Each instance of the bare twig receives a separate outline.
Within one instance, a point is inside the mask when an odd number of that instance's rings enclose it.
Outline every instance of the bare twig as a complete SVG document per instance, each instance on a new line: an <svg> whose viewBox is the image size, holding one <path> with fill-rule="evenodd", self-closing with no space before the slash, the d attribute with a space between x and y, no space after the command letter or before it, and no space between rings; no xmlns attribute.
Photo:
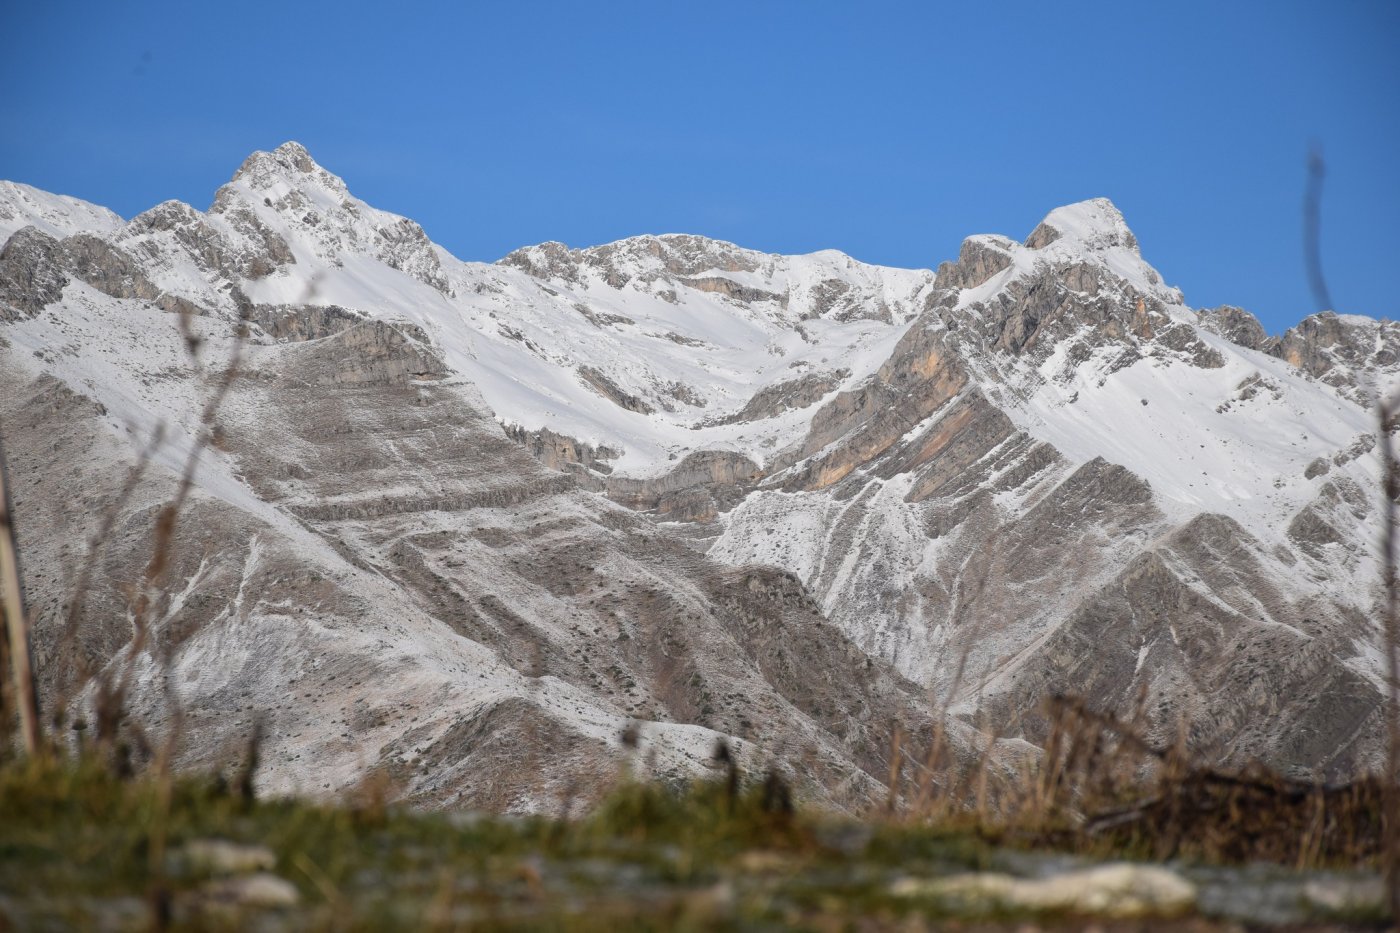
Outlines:
<svg viewBox="0 0 1400 933"><path fill-rule="evenodd" d="M886 809L889 814L893 814L896 810L898 805L902 754L902 726L896 721L893 727L891 742L892 746L889 762L888 789L886 804Z"/></svg>
<svg viewBox="0 0 1400 933"><path fill-rule="evenodd" d="M194 485L194 479L202 453L218 436L217 413L240 371L252 308L245 297L240 302L240 317L229 359L200 415L199 429L186 460L175 496L160 511L157 517L152 554L136 596L132 614L134 635L127 649L119 677L115 685L106 677L98 686L99 696L108 706L107 712L99 717L106 728L99 730L99 738L110 738L129 692L137 661L146 649L160 599L165 595L165 577L171 559L178 517ZM167 735L166 743L171 744L178 740L178 733ZM163 766L168 766L173 754L162 755ZM171 659L166 657L164 666L168 667ZM172 717L172 724L178 724L178 717ZM174 645L167 645L167 651L173 651Z"/></svg>
<svg viewBox="0 0 1400 933"><path fill-rule="evenodd" d="M164 440L164 424L156 427L149 442L131 468L116 499L108 506L97 529L89 540L88 549L74 589L55 657L70 660L72 668L65 687L59 691L53 717L54 727L59 729L75 691L91 681L94 673L87 656L71 650L77 645L85 614L87 596L91 588L91 579L102 550L109 538L121 512L137 488L151 461Z"/></svg>
<svg viewBox="0 0 1400 933"><path fill-rule="evenodd" d="M1304 204L1304 243L1305 259L1310 285L1318 311L1335 310L1324 276L1320 251L1320 217L1322 190L1325 173L1325 166L1320 147L1314 146L1308 157L1308 180Z"/></svg>
<svg viewBox="0 0 1400 933"><path fill-rule="evenodd" d="M1384 530L1382 542L1384 597L1382 628L1386 673L1386 689L1385 704L1387 735L1386 771L1383 784L1384 825L1385 829L1384 856L1393 916L1400 917L1400 622L1397 618L1397 609L1400 604L1400 582L1397 578L1396 527L1396 501L1400 496L1400 470L1394 456L1391 427L1396 412L1390 400L1383 397L1377 401L1382 472Z"/></svg>

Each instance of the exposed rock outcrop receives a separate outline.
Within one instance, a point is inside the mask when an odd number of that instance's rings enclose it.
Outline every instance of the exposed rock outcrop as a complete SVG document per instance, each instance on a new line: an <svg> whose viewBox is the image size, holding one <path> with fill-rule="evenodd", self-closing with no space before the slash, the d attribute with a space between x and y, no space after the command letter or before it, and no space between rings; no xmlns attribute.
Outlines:
<svg viewBox="0 0 1400 933"><path fill-rule="evenodd" d="M1002 237L981 236L969 238L963 242L957 262L944 262L938 268L935 285L940 288L968 289L978 287L994 276L1010 267L1013 262L1009 249L1011 243Z"/></svg>
<svg viewBox="0 0 1400 933"><path fill-rule="evenodd" d="M1268 348L1269 352L1321 381L1338 389L1342 394L1365 407L1373 405L1377 393L1387 388L1400 370L1400 324L1390 321L1324 312L1307 317L1296 327L1289 330Z"/></svg>
<svg viewBox="0 0 1400 933"><path fill-rule="evenodd" d="M850 370L843 369L833 372L821 372L811 373L761 389L737 412L716 420L717 424L752 422L774 417L786 411L806 408L818 402L850 376Z"/></svg>
<svg viewBox="0 0 1400 933"><path fill-rule="evenodd" d="M709 521L744 498L744 493L763 477L762 470L748 458L728 451L705 451L690 453L673 469L656 478L636 479L619 476L609 477L604 487L609 498L631 508L653 513L658 519L668 521Z"/></svg>
<svg viewBox="0 0 1400 933"><path fill-rule="evenodd" d="M638 396L625 391L604 373L594 367L585 365L578 368L579 377L602 396L623 409L641 414L651 414L656 410L653 406Z"/></svg>
<svg viewBox="0 0 1400 933"><path fill-rule="evenodd" d="M930 320L922 319L910 328L886 363L864 385L841 393L814 414L809 432L801 447L802 465L790 473L784 484L789 489L820 489L834 484L856 468L890 449L896 441L956 395L967 384L968 376L958 359L945 348L942 331Z"/></svg>
<svg viewBox="0 0 1400 933"><path fill-rule="evenodd" d="M32 226L26 226L11 236L0 249L0 321L10 321L32 316L59 299L69 280L63 269L63 255L58 241Z"/></svg>
<svg viewBox="0 0 1400 933"><path fill-rule="evenodd" d="M962 752L1005 736L993 755L1032 753L1046 730L1034 711L1045 692L1080 692L1097 706L1127 715L1143 691L1151 736L1166 741L1185 717L1201 754L1233 762L1255 757L1298 772L1344 775L1377 761L1379 677L1373 649L1376 428L1357 400L1394 380L1393 324L1323 315L1274 343L1238 308L1198 314L1146 264L1118 210L1102 199L1054 210L1027 240L975 236L937 273L872 267L835 252L781 257L695 236L639 237L580 251L549 242L487 265L455 261L411 222L361 203L295 143L250 157L205 213L171 201L124 224L72 203L0 197L35 216L0 249L0 426L18 476L16 507L24 532L44 689L51 696L82 660L111 665L130 640L128 586L149 562L151 518L172 493L210 397L221 401L180 527L154 646L171 649L179 698L198 719L181 764L211 764L267 710L266 786L334 791L380 766L420 803L539 811L605 785L618 761L613 737L631 720L643 721L644 767L669 780L704 772L712 743L723 736L746 762L779 758L805 792L841 808L880 797L892 725L928 736L941 709ZM168 439L121 507L93 583L88 620L71 652L58 633L79 552L156 423ZM131 715L158 735L171 697L145 679ZM165 309L190 313L204 349L197 366ZM239 378L224 392L218 362L239 347Z"/></svg>
<svg viewBox="0 0 1400 933"><path fill-rule="evenodd" d="M1208 309L1200 311L1200 322L1204 328L1248 349L1257 350L1266 350L1271 344L1270 338L1257 318L1248 311L1234 306L1223 305L1213 309Z"/></svg>
<svg viewBox="0 0 1400 933"><path fill-rule="evenodd" d="M504 430L510 438L523 446L546 468L563 471L580 466L583 470L605 474L613 472L607 461L617 459L622 453L605 446L596 447L557 433L546 428L531 432L518 425L506 425Z"/></svg>

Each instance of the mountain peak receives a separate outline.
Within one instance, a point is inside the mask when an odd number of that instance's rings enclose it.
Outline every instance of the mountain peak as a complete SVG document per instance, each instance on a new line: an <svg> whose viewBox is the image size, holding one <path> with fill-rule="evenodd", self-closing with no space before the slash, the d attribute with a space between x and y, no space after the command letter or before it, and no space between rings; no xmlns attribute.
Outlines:
<svg viewBox="0 0 1400 933"><path fill-rule="evenodd" d="M426 805L547 807L566 770L470 796L500 770L491 750L532 729L545 738L520 750L602 773L618 759L584 757L631 715L675 741L657 771L697 772L718 734L744 733L752 761L794 747L820 764L796 772L837 805L860 806L862 763L885 759L850 716L922 730L946 709L976 762L1001 734L1028 756L1045 731L1020 727L1045 691L1073 692L1109 710L1159 688L1141 722L1145 739L1170 743L1181 715L1196 717L1199 744L1333 780L1380 759L1385 676L1365 651L1381 510L1362 508L1380 470L1374 413L1359 406L1400 379L1400 325L1321 314L1274 343L1240 310L1195 314L1143 259L1117 208L1102 198L1051 210L1027 242L979 234L936 274L869 266L833 252L784 257L688 235L643 236L578 251L554 242L512 253L499 268L452 260L413 222L355 199L299 143L252 155L206 213L168 201L126 224L42 193L0 184L0 227L48 217L54 230L112 221L111 233L59 243L35 225L0 251L0 403L5 445L18 462L25 527L74 527L103 510L72 501L73 470L114 503L114 527L136 527L165 489L180 494L182 454L204 434L209 369L190 364L184 313L214 362L243 345L231 324L250 316L246 377L231 382L218 420L226 442L203 458L172 552L180 622L209 633L168 672L191 708L226 709L232 682L268 706L268 792L293 789L328 771L348 780L409 757L425 762L403 794ZM123 606L126 579L147 560L139 536L113 536L92 589L93 605ZM132 503L110 482L145 457L134 444L160 424L170 433ZM191 737L190 760L205 760L237 737L226 715ZM92 644L120 650L129 628L120 612L92 613ZM341 708L359 704L353 742L323 742ZM488 719L476 765L464 759L459 724ZM160 683L133 681L132 711L162 711ZM37 577L36 606L62 606L62 576ZM985 697L986 734L960 718ZM60 535L39 562L62 567ZM244 598L238 613L225 612L233 579ZM966 656L966 682L939 659ZM653 643L685 664L657 667ZM963 698L914 710L927 693ZM1102 658L1077 664L1084 643Z"/></svg>
<svg viewBox="0 0 1400 933"><path fill-rule="evenodd" d="M1063 206L1051 211L1032 232L1025 242L1025 246L1032 249L1040 249L1062 239L1095 251L1113 247L1122 247L1138 253L1138 243L1119 209L1107 198L1099 197Z"/></svg>
<svg viewBox="0 0 1400 933"><path fill-rule="evenodd" d="M272 187L280 182L296 186L308 178L319 182L321 186L343 194L347 190L344 181L318 164L303 145L295 141L287 141L271 151L256 151L247 157L233 176L232 182L241 182L254 189L264 189Z"/></svg>

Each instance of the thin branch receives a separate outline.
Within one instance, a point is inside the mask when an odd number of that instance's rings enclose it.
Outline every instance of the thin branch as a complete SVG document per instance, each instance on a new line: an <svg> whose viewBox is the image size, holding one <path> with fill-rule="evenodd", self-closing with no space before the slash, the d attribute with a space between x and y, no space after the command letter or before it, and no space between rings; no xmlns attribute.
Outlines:
<svg viewBox="0 0 1400 933"><path fill-rule="evenodd" d="M110 673L104 673L97 685L99 705L106 709L99 712L99 739L113 737L130 689L137 661L146 649L160 599L167 596L164 585L172 553L179 514L193 489L195 476L202 453L218 436L217 413L240 372L252 311L251 303L240 293L235 293L241 308L233 347L211 395L201 412L198 431L185 462L175 496L158 512L151 556L136 595L132 613L134 633L126 652L117 682L113 686ZM173 741L178 737L171 735L166 741ZM172 659L164 658L167 667Z"/></svg>
<svg viewBox="0 0 1400 933"><path fill-rule="evenodd" d="M0 606L3 610L4 626L8 636L8 651L12 668L14 701L18 709L22 737L26 753L33 758L41 753L41 732L37 686L34 680L28 620L24 610L18 550L10 504L6 465L2 449L0 449Z"/></svg>
<svg viewBox="0 0 1400 933"><path fill-rule="evenodd" d="M1391 432L1395 410L1385 397L1377 400L1382 473L1384 531L1382 543L1384 596L1385 601L1382 622L1383 646L1386 669L1386 690L1385 703L1387 734L1386 775L1383 783L1385 836L1384 855L1393 916L1400 917L1400 621L1397 617L1397 609L1400 605L1400 581L1397 577L1396 526L1396 501L1400 496L1400 468L1395 461Z"/></svg>
<svg viewBox="0 0 1400 933"><path fill-rule="evenodd" d="M70 651L77 643L84 619L87 599L96 565L120 515L134 493L164 438L164 424L158 424L151 439L129 471L116 499L108 506L98 527L88 542L88 549L76 583L63 628L54 657L61 660L70 656ZM61 721L76 689L91 681L94 671L86 656L72 652L73 671L66 688L59 693L59 700L54 715L55 726Z"/></svg>
<svg viewBox="0 0 1400 933"><path fill-rule="evenodd" d="M1318 311L1336 310L1324 277L1320 250L1321 210L1322 187L1325 175L1325 166L1320 147L1315 146L1310 153L1308 160L1308 177L1304 205L1304 250L1309 282Z"/></svg>

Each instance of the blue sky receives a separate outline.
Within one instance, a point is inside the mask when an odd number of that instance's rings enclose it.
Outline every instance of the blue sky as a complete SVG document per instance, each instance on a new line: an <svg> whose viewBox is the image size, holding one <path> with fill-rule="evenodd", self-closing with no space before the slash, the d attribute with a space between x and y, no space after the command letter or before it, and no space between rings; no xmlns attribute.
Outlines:
<svg viewBox="0 0 1400 933"><path fill-rule="evenodd" d="M461 258L491 260L521 245L554 238L579 247L640 233L695 232L778 253L837 248L872 263L929 267L955 255L962 236L989 231L1023 237L1051 207L1106 195L1122 208L1148 259L1197 306L1240 303L1278 332L1313 310L1301 257L1301 210L1308 146L1320 142L1328 164L1322 231L1326 272L1338 310L1400 318L1395 240L1400 230L1400 14L1398 2L1022 3L616 2L594 3L109 3L7 3L0 80L0 176L103 203L127 217L170 197L204 208L247 153L296 138L370 204L417 218L432 237Z"/></svg>

